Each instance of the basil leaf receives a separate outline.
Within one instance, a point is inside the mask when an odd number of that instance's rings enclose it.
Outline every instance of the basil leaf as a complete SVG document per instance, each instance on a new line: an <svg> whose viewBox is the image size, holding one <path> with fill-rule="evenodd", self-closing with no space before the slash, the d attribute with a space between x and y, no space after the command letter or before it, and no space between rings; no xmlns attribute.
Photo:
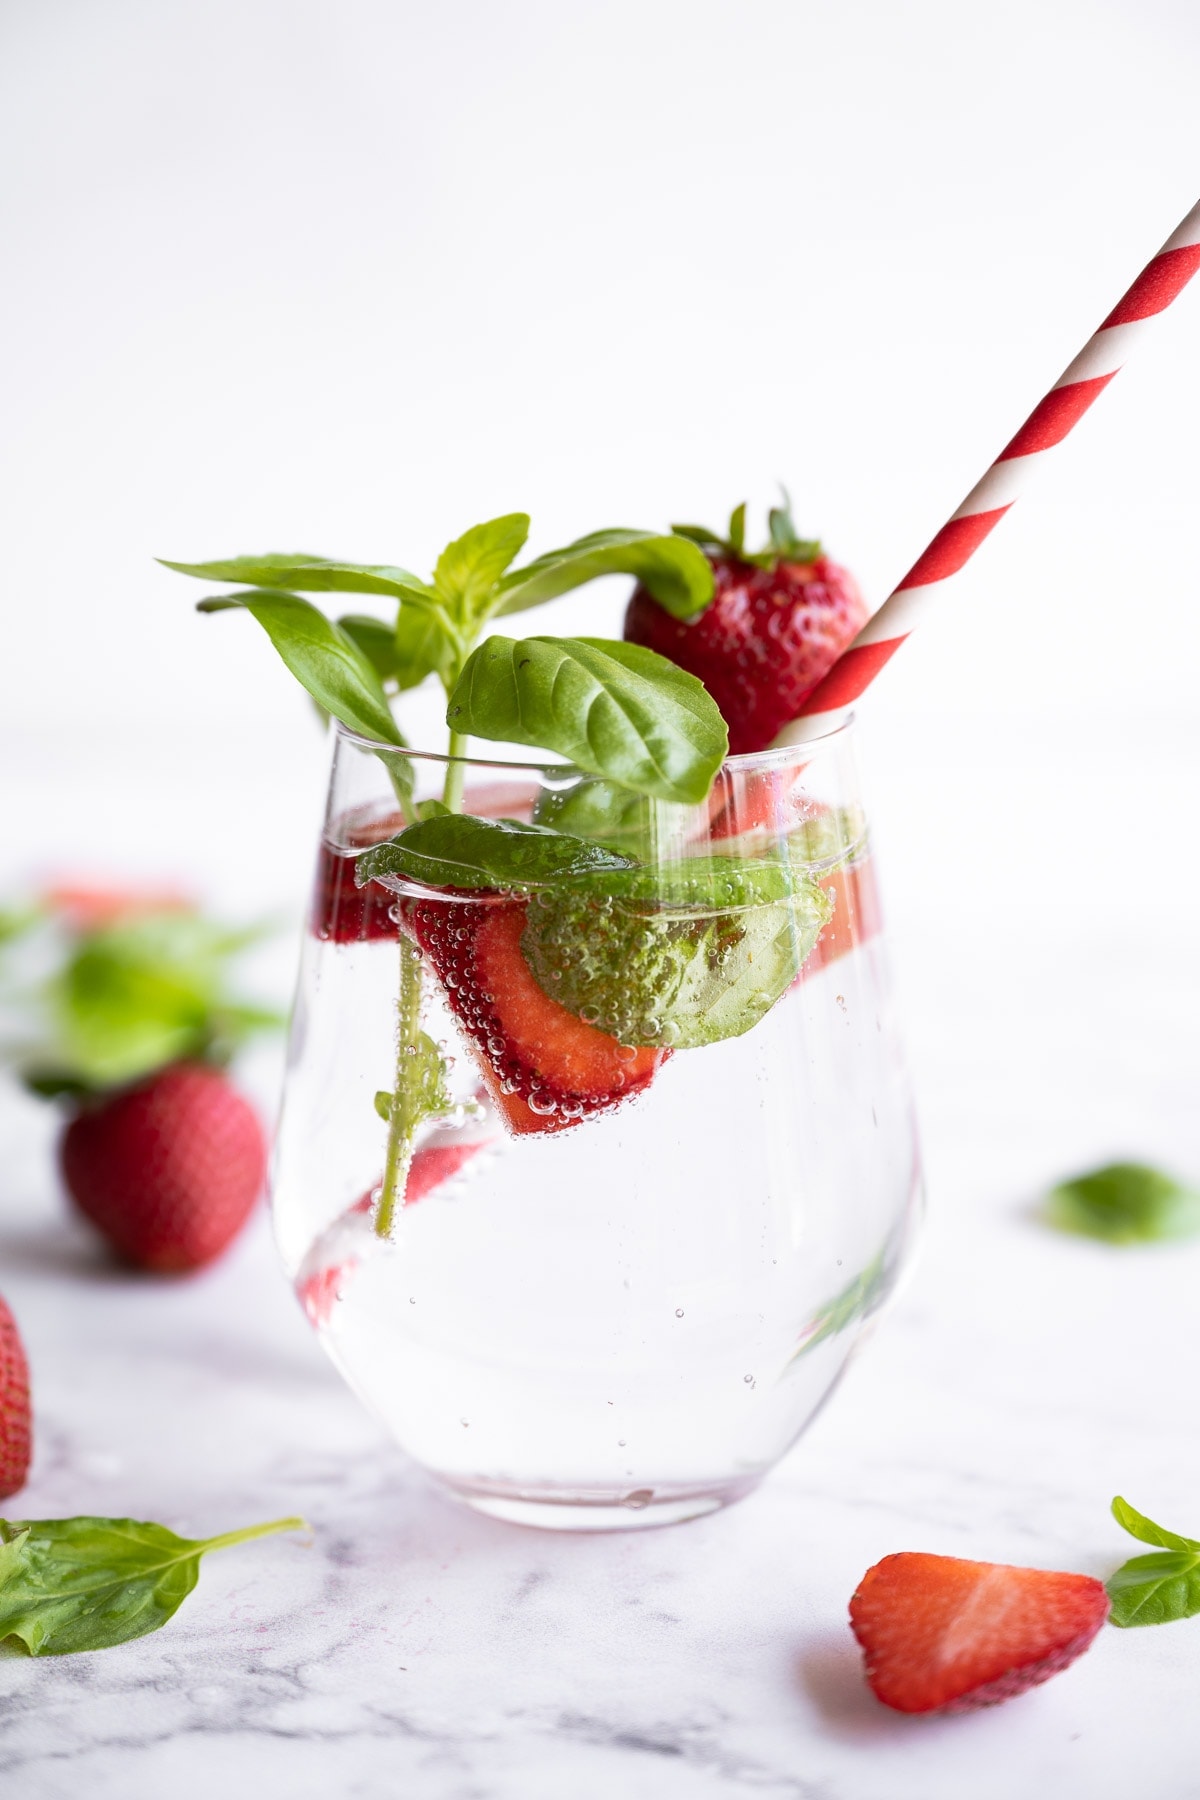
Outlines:
<svg viewBox="0 0 1200 1800"><path fill-rule="evenodd" d="M372 880L413 881L427 886L472 889L520 889L592 871L626 867L626 860L595 844L536 825L507 820L488 820L445 812L419 820L393 838L362 853L355 861L355 881L360 888Z"/></svg>
<svg viewBox="0 0 1200 1800"><path fill-rule="evenodd" d="M375 666L355 639L308 602L293 594L249 593L201 601L197 610L208 612L239 608L248 611L263 627L286 666L323 709L356 733L392 744L402 744Z"/></svg>
<svg viewBox="0 0 1200 1800"><path fill-rule="evenodd" d="M308 555L275 553L258 556L245 556L197 564L158 559L163 567L210 581L240 583L267 589L285 589L306 592L356 592L415 598L429 604L438 598L429 584L402 568L389 565L370 565L337 561Z"/></svg>
<svg viewBox="0 0 1200 1800"><path fill-rule="evenodd" d="M368 615L348 614L340 617L336 622L339 628L350 637L367 658L382 682L396 678L398 660L395 642L395 629L384 621ZM211 606L206 610L220 610Z"/></svg>
<svg viewBox="0 0 1200 1800"><path fill-rule="evenodd" d="M563 790L542 789L534 806L534 822L608 845L638 860L652 860L656 836L669 841L675 819L689 816L691 808L674 808L605 779L588 777Z"/></svg>
<svg viewBox="0 0 1200 1800"><path fill-rule="evenodd" d="M1179 1552L1200 1554L1200 1542L1168 1531L1141 1514L1119 1495L1112 1502L1111 1509L1114 1517L1124 1530L1140 1541L1157 1547Z"/></svg>
<svg viewBox="0 0 1200 1800"><path fill-rule="evenodd" d="M401 690L417 687L432 672L445 681L452 673L460 653L455 635L440 608L401 604L393 636L394 675Z"/></svg>
<svg viewBox="0 0 1200 1800"><path fill-rule="evenodd" d="M0 1641L14 1637L31 1655L60 1654L105 1648L143 1636L165 1624L197 1583L200 1558L207 1552L280 1531L306 1529L303 1519L289 1518L204 1540L185 1540L159 1524L122 1519L79 1517L28 1522L0 1522Z"/></svg>
<svg viewBox="0 0 1200 1800"><path fill-rule="evenodd" d="M1105 1584L1111 1601L1110 1622L1120 1627L1162 1624L1193 1616L1200 1611L1200 1553L1167 1552L1132 1558L1113 1574Z"/></svg>
<svg viewBox="0 0 1200 1800"><path fill-rule="evenodd" d="M1113 1244L1146 1243L1187 1238L1200 1233L1200 1193L1149 1165L1117 1162L1058 1185L1047 1198L1046 1213L1047 1221L1060 1229L1097 1238Z"/></svg>
<svg viewBox="0 0 1200 1800"><path fill-rule="evenodd" d="M695 618L710 603L713 592L713 570L702 550L678 535L617 528L591 533L558 550L551 551L508 575L501 583L500 615L542 604L594 578L609 574L632 574L670 614L679 619Z"/></svg>
<svg viewBox="0 0 1200 1800"><path fill-rule="evenodd" d="M465 622L481 617L494 587L527 540L530 522L528 514L513 513L474 526L442 551L435 569L434 585L454 618Z"/></svg>
<svg viewBox="0 0 1200 1800"><path fill-rule="evenodd" d="M444 1058L435 1041L425 1031L418 1031L411 1043L406 1046L403 1067L407 1103L415 1109L417 1123L432 1117L443 1116L453 1110L454 1103L447 1086ZM393 1093L383 1090L374 1095L375 1110L384 1121L390 1123L395 1099Z"/></svg>
<svg viewBox="0 0 1200 1800"><path fill-rule="evenodd" d="M611 874L548 891L528 913L521 948L536 980L547 994L626 1045L696 1048L745 1034L765 1016L795 979L833 908L816 882L779 864L743 865L731 859L711 858Z"/></svg>
<svg viewBox="0 0 1200 1800"><path fill-rule="evenodd" d="M696 804L704 800L728 748L728 733L718 708L701 683L657 653L636 645L602 639L533 637L518 641L498 636L485 641L469 658L450 697L446 720L454 731L500 741L520 743L565 756L579 768L659 799Z"/></svg>

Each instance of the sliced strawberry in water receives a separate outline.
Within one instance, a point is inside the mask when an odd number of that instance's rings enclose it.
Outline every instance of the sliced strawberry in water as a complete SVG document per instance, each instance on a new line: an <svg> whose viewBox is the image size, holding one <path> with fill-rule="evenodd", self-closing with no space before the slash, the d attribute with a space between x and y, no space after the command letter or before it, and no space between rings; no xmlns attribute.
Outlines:
<svg viewBox="0 0 1200 1800"><path fill-rule="evenodd" d="M481 1150L495 1140L486 1135L460 1141L432 1142L419 1147L413 1155L406 1185L404 1204L410 1207L445 1184ZM346 1284L359 1265L359 1257L352 1255L320 1267L298 1280L297 1294L311 1323L315 1326L329 1323L335 1303L342 1297ZM338 1222L339 1231L356 1216L371 1213L377 1183L349 1207Z"/></svg>
<svg viewBox="0 0 1200 1800"><path fill-rule="evenodd" d="M829 922L822 930L797 979L802 981L848 953L882 929L882 916L879 896L871 860L866 858L819 877L820 885L826 892L832 892L834 910Z"/></svg>
<svg viewBox="0 0 1200 1800"><path fill-rule="evenodd" d="M374 882L361 889L355 885L355 857L363 850L386 840L404 828L404 815L393 810L371 816L368 809L356 809L339 817L332 828L333 837L321 840L310 917L310 931L320 940L342 944L397 939L400 931L394 916L396 895ZM527 782L491 782L469 788L464 797L464 810L477 817L530 819L538 789Z"/></svg>
<svg viewBox="0 0 1200 1800"><path fill-rule="evenodd" d="M867 1680L881 1702L908 1713L972 1710L1011 1698L1067 1667L1087 1649L1109 1615L1109 1599L1102 1583L1088 1576L987 1563L920 1553L889 1555L866 1572L850 1603L851 1626L864 1652Z"/></svg>
<svg viewBox="0 0 1200 1800"><path fill-rule="evenodd" d="M554 1132L609 1109L649 1084L668 1050L625 1046L554 1000L537 983L520 949L527 903L520 901L469 901L428 900L405 903L405 921L445 989L450 1006L469 1037L488 1089L514 1135Z"/></svg>

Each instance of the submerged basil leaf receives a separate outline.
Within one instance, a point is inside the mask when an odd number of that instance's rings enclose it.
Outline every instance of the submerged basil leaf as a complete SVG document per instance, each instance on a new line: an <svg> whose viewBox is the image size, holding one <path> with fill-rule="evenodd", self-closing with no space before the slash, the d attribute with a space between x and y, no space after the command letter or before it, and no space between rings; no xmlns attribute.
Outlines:
<svg viewBox="0 0 1200 1800"><path fill-rule="evenodd" d="M659 799L695 804L704 800L728 748L728 732L716 704L699 681L653 651L617 640L533 637L519 641L497 636L483 643L468 660L450 698L446 717L452 730L493 740L528 745L563 756L582 770Z"/></svg>
<svg viewBox="0 0 1200 1800"><path fill-rule="evenodd" d="M620 528L597 531L544 555L503 578L498 613L508 614L544 603L592 579L609 574L634 575L664 609L680 620L695 617L710 603L713 592L713 571L703 551L680 536Z"/></svg>
<svg viewBox="0 0 1200 1800"><path fill-rule="evenodd" d="M1123 1564L1105 1583L1111 1600L1110 1622L1121 1627L1162 1624L1200 1613L1200 1542L1163 1529L1118 1496L1112 1502L1112 1514L1123 1528L1140 1541L1164 1547L1162 1553L1136 1557Z"/></svg>
<svg viewBox="0 0 1200 1800"><path fill-rule="evenodd" d="M186 1540L159 1524L123 1519L79 1517L25 1522L0 1521L0 1641L14 1637L31 1656L103 1649L146 1635L165 1624L196 1585L202 1555L276 1532L307 1529L302 1518L283 1519L205 1540Z"/></svg>
<svg viewBox="0 0 1200 1800"><path fill-rule="evenodd" d="M589 777L560 790L542 788L534 806L534 822L606 844L638 860L653 860L657 839L670 839L672 819L691 817L691 808L654 800L612 781Z"/></svg>
<svg viewBox="0 0 1200 1800"><path fill-rule="evenodd" d="M813 880L778 863L749 864L713 857L632 870L549 889L528 912L521 948L536 980L547 994L626 1045L696 1048L745 1034L767 1014L797 977L833 907L828 897Z"/></svg>
<svg viewBox="0 0 1200 1800"><path fill-rule="evenodd" d="M521 889L599 870L626 868L627 860L599 845L540 826L508 820L489 820L443 812L417 821L393 838L369 849L356 858L355 882L362 887L372 880L414 881L428 886L467 889Z"/></svg>
<svg viewBox="0 0 1200 1800"><path fill-rule="evenodd" d="M264 628L284 663L321 707L353 732L391 744L404 743L393 718L375 665L353 636L309 603L295 595L251 592L201 601L197 610L211 612L239 608L248 611Z"/></svg>
<svg viewBox="0 0 1200 1800"><path fill-rule="evenodd" d="M1049 1222L1065 1231L1094 1237L1113 1244L1145 1243L1186 1238L1200 1233L1200 1191L1186 1186L1152 1166L1135 1163L1117 1163L1103 1167L1058 1185L1047 1198L1046 1213Z"/></svg>

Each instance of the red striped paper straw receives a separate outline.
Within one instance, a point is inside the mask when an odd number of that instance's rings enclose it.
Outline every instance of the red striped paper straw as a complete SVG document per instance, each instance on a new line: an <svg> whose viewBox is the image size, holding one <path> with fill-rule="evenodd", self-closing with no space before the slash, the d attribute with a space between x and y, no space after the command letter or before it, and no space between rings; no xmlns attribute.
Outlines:
<svg viewBox="0 0 1200 1800"><path fill-rule="evenodd" d="M1015 501L1043 457L1066 437L1126 361L1134 343L1153 317L1167 308L1200 267L1200 207L1198 203L1136 280L902 580L805 701L799 719L780 734L779 743L802 741L832 728L847 713L931 607L937 591L964 566Z"/></svg>

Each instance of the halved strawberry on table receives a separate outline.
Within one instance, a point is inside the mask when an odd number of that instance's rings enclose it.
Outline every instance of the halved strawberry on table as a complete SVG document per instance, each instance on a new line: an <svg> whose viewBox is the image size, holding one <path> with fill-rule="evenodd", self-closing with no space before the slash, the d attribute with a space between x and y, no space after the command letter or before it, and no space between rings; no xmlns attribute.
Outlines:
<svg viewBox="0 0 1200 1800"><path fill-rule="evenodd" d="M655 651L703 681L728 725L731 755L769 748L783 727L798 717L803 703L865 623L869 614L853 575L824 554L819 542L797 538L786 494L783 505L770 512L770 543L760 552L745 551L745 506L734 509L727 537L698 526L676 525L671 529L704 548L712 566L715 586L711 604L687 621L672 616L640 585L629 602L624 625L624 639Z"/></svg>
<svg viewBox="0 0 1200 1800"><path fill-rule="evenodd" d="M539 985L522 951L528 902L497 898L466 901L438 899L405 901L402 920L437 975L451 1010L468 1036L488 1090L512 1133L519 1135L554 1132L614 1107L649 1084L669 1049L625 1045L560 1004Z"/></svg>
<svg viewBox="0 0 1200 1800"><path fill-rule="evenodd" d="M867 1679L879 1701L907 1713L962 1712L1010 1699L1066 1668L1089 1647L1109 1615L1109 1597L1101 1581L1079 1574L1010 1566L921 1553L889 1555L866 1572L850 1603L851 1627L864 1652Z"/></svg>

